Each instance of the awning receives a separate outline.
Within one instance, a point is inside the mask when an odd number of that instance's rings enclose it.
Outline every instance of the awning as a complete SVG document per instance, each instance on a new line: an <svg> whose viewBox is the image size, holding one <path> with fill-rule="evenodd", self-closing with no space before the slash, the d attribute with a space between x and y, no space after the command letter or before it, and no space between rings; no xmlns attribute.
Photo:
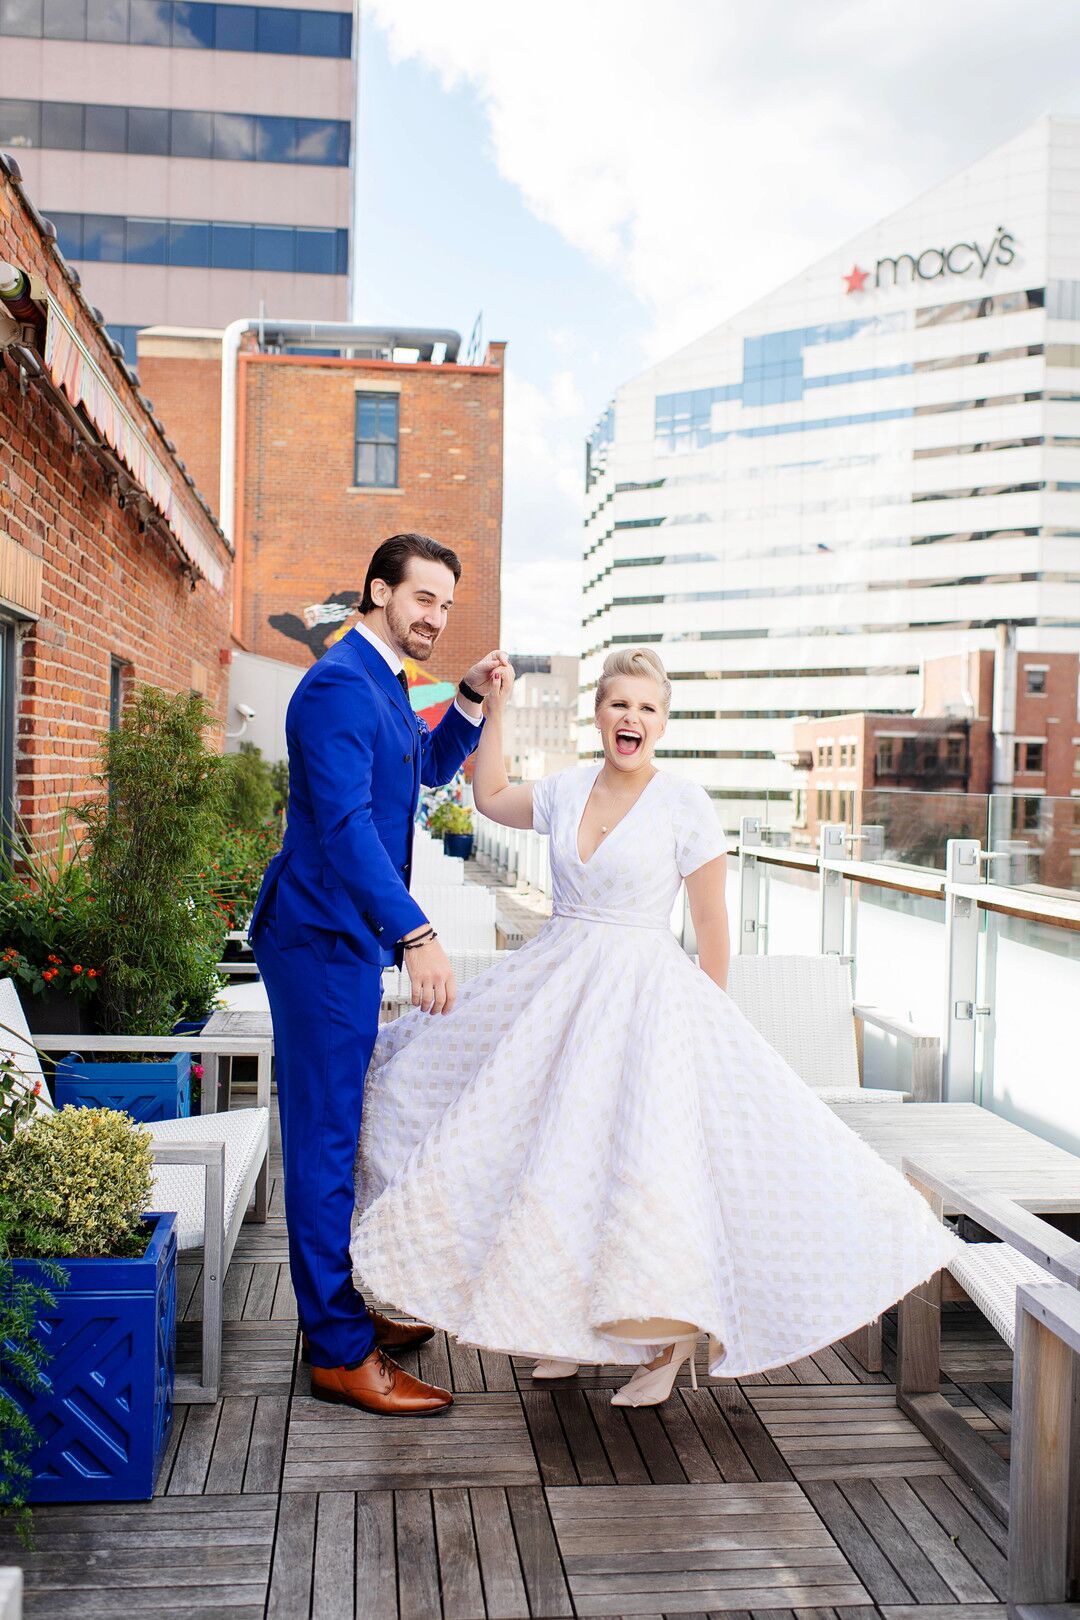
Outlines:
<svg viewBox="0 0 1080 1620"><path fill-rule="evenodd" d="M165 521L182 552L194 568L216 591L224 589L225 569L181 506L174 478L156 454L142 428L126 410L120 398L62 310L49 299L45 359L49 374L74 407L79 405Z"/></svg>

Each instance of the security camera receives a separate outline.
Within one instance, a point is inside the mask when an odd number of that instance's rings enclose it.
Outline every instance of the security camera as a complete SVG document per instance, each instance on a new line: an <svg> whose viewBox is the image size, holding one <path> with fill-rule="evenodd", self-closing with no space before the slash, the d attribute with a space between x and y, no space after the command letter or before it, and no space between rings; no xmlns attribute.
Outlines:
<svg viewBox="0 0 1080 1620"><path fill-rule="evenodd" d="M235 706L238 713L246 722L252 721L256 715L256 711L251 707L244 703L237 703Z"/></svg>

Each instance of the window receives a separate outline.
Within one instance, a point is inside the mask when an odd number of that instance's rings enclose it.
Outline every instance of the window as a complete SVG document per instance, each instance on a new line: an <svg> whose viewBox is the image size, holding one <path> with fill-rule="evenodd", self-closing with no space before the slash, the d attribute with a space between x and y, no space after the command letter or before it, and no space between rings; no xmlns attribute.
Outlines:
<svg viewBox="0 0 1080 1620"><path fill-rule="evenodd" d="M1080 853L1075 852L1071 852L1070 856L1071 876L1071 887L1074 889L1080 889Z"/></svg>
<svg viewBox="0 0 1080 1620"><path fill-rule="evenodd" d="M852 799L852 790L843 789L838 792L838 805L837 820L849 825L851 821Z"/></svg>
<svg viewBox="0 0 1080 1620"><path fill-rule="evenodd" d="M109 720L109 731L115 731L120 728L125 692L125 664L114 656L110 661Z"/></svg>
<svg viewBox="0 0 1080 1620"><path fill-rule="evenodd" d="M816 818L819 823L826 822L830 819L831 795L831 789L818 788L816 796Z"/></svg>
<svg viewBox="0 0 1080 1620"><path fill-rule="evenodd" d="M68 259L169 264L181 266L311 272L344 275L348 262L348 230L314 230L284 226L257 226L228 222L154 220L151 234L146 220L100 215L79 215L54 212L50 216L56 226L61 250ZM325 245L314 258L304 250L304 238L321 238Z"/></svg>
<svg viewBox="0 0 1080 1620"><path fill-rule="evenodd" d="M128 108L128 151L135 154L150 155L170 155L170 117L168 109L148 108Z"/></svg>
<svg viewBox="0 0 1080 1620"><path fill-rule="evenodd" d="M1040 824L1041 814L1040 810L1041 800L1039 796L1019 796L1014 799L1013 831L1038 831Z"/></svg>
<svg viewBox="0 0 1080 1620"><path fill-rule="evenodd" d="M1047 681L1048 671L1045 667L1029 666L1025 671L1027 695L1045 695L1047 690Z"/></svg>
<svg viewBox="0 0 1080 1620"><path fill-rule="evenodd" d="M895 769L895 739L890 737L877 738L876 766L878 774L892 774Z"/></svg>
<svg viewBox="0 0 1080 1620"><path fill-rule="evenodd" d="M1014 746L1014 769L1018 772L1042 773L1045 769L1045 742L1037 742L1017 742Z"/></svg>
<svg viewBox="0 0 1080 1620"><path fill-rule="evenodd" d="M1074 828L1080 828L1080 798L1074 798L1072 802L1072 824Z"/></svg>
<svg viewBox="0 0 1080 1620"><path fill-rule="evenodd" d="M5 98L0 100L0 148L8 150L28 149L39 146L41 138L41 110L38 102Z"/></svg>
<svg viewBox="0 0 1080 1620"><path fill-rule="evenodd" d="M399 399L396 394L358 392L356 396L354 485L370 487L398 487Z"/></svg>
<svg viewBox="0 0 1080 1620"><path fill-rule="evenodd" d="M129 38L129 0L87 0L87 17L86 38L91 41L118 43L127 43Z"/></svg>
<svg viewBox="0 0 1080 1620"><path fill-rule="evenodd" d="M84 108L81 103L42 102L41 107L41 129L40 142L42 147L63 150L82 150L85 145Z"/></svg>
<svg viewBox="0 0 1080 1620"><path fill-rule="evenodd" d="M196 49L212 49L350 59L352 43L352 16L348 13L295 10L291 8L209 3L205 0L0 0L0 36L98 41Z"/></svg>
<svg viewBox="0 0 1080 1620"><path fill-rule="evenodd" d="M1073 775L1080 775L1080 741L1074 741L1074 750Z"/></svg>
<svg viewBox="0 0 1080 1620"><path fill-rule="evenodd" d="M105 105L87 105L85 109L85 148L92 151L121 153L127 151L127 108Z"/></svg>
<svg viewBox="0 0 1080 1620"><path fill-rule="evenodd" d="M963 770L965 761L965 739L960 737L947 737L946 742L946 765L949 770L955 772Z"/></svg>
<svg viewBox="0 0 1080 1620"><path fill-rule="evenodd" d="M0 34L16 37L41 38L43 29L43 0L0 0Z"/></svg>

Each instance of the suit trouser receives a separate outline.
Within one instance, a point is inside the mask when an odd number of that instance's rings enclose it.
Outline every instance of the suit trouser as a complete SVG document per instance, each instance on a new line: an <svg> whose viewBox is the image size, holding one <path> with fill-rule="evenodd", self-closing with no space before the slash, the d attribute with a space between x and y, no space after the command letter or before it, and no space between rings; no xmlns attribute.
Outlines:
<svg viewBox="0 0 1080 1620"><path fill-rule="evenodd" d="M275 1060L284 1161L285 1201L291 1274L301 1327L308 1336L312 1365L330 1367L352 1364L366 1356L374 1345L374 1323L353 1284L349 1248L354 1201L354 1164L360 1128L365 1078L376 1038L381 997L381 968L358 957L342 938L322 932L300 945L284 947L277 941L274 916L261 920L252 944L270 1002L275 1040Z"/></svg>

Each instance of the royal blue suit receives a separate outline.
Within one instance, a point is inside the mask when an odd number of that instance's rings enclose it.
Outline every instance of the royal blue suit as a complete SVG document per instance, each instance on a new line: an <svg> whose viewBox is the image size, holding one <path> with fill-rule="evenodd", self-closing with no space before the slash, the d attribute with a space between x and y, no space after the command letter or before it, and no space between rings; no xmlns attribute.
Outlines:
<svg viewBox="0 0 1080 1620"><path fill-rule="evenodd" d="M333 1367L359 1362L374 1345L374 1326L352 1283L348 1249L354 1198L353 1167L361 1119L364 1079L377 1034L382 968L400 957L396 942L427 920L409 891L414 818L421 784L435 786L450 781L479 740L479 729L453 706L432 732L415 717L404 690L379 652L352 630L305 673L290 702L285 723L290 771L289 817L283 848L267 870L251 922L251 937L273 1015L291 1272L301 1325L308 1337L313 1365Z"/></svg>

